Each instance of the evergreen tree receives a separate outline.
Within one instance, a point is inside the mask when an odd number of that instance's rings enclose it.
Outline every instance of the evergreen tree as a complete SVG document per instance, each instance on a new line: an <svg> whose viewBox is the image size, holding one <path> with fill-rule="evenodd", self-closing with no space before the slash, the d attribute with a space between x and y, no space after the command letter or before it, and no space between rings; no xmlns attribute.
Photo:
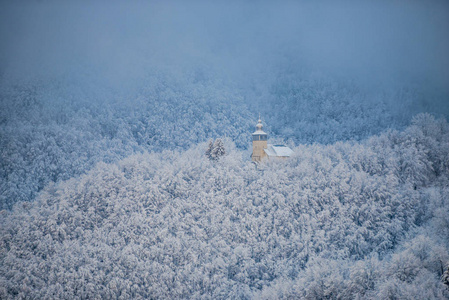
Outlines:
<svg viewBox="0 0 449 300"><path fill-rule="evenodd" d="M225 155L226 153L222 139L218 138L219 139L216 139L213 145L212 154L213 159L216 160Z"/></svg>
<svg viewBox="0 0 449 300"><path fill-rule="evenodd" d="M218 138L213 142L210 140L207 148L205 154L208 159L211 160L217 161L218 159L226 154L225 148L222 139Z"/></svg>
<svg viewBox="0 0 449 300"><path fill-rule="evenodd" d="M445 284L449 290L449 265L448 265L445 271L442 276L442 280L443 284Z"/></svg>
<svg viewBox="0 0 449 300"><path fill-rule="evenodd" d="M210 140L207 148L205 153L206 157L210 160L212 160L213 144L212 140Z"/></svg>

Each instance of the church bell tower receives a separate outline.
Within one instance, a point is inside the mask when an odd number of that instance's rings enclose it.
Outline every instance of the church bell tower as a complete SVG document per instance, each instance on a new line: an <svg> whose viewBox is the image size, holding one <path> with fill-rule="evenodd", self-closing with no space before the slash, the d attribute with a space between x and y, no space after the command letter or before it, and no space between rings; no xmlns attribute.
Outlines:
<svg viewBox="0 0 449 300"><path fill-rule="evenodd" d="M252 134L253 140L253 144L252 161L257 162L261 161L266 155L265 151L263 150L267 148L267 133L265 133L262 129L263 127L262 122L259 114L259 119L257 124L256 127L256 131Z"/></svg>

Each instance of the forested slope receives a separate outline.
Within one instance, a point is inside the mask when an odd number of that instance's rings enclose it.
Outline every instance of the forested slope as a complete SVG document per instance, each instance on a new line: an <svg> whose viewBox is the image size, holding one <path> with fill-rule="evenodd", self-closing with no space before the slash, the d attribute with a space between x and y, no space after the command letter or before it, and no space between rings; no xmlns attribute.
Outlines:
<svg viewBox="0 0 449 300"><path fill-rule="evenodd" d="M0 0L0 299L32 298L67 299L199 299L449 299L449 189L448 185L449 153L449 7L447 1L359 1L352 3L329 1L126 1L72 1ZM256 166L250 162L251 137L259 112L271 144L285 143L296 151L290 159ZM216 150L206 157L207 142L216 140Z"/></svg>
<svg viewBox="0 0 449 300"><path fill-rule="evenodd" d="M57 78L19 81L2 78L0 85L0 209L10 209L16 201L33 200L37 193L49 183L67 179L83 174L99 162L111 163L136 153L169 150L185 150L199 143L221 136L230 137L240 149L248 149L258 112L261 112L267 129L274 142L289 140L292 145L303 143L333 143L337 141L355 140L359 141L388 129L400 129L410 122L412 113L427 111L428 107L420 102L416 93L408 94L406 102L398 96L401 110L389 98L393 95L380 92L370 96L349 83L301 74L268 77L253 85L226 79L214 69L195 67L175 73L167 71L151 72L138 84L140 88L123 91L98 80L95 71L76 80L72 78ZM438 112L444 115L449 112L443 108ZM376 97L369 100L363 98Z"/></svg>
<svg viewBox="0 0 449 300"><path fill-rule="evenodd" d="M0 105L0 209L9 209L17 201L34 199L37 192L50 182L68 179L86 172L99 162L113 162L135 153L146 151L161 151L165 149L185 149L214 137L227 136L233 139L238 147L245 148L250 140L249 132L252 128L252 117L240 96L234 92L227 86L206 82L195 83L193 77L187 78L180 76L175 79L162 75L149 76L146 88L126 95L121 94L113 89L106 91L97 86L91 87L84 81L74 86L63 80L42 83L38 81L19 85L3 82Z"/></svg>
<svg viewBox="0 0 449 300"><path fill-rule="evenodd" d="M225 143L227 154L215 163L204 156L206 144L200 144L185 151L167 150L157 153L136 154L113 163L100 163L84 175L47 186L34 202L17 203L12 211L3 211L1 216L0 279L0 297L6 299L20 296L36 298L210 298L362 298L374 299L391 297L428 299L449 297L448 287L440 279L448 263L449 229L449 127L444 119L436 120L429 114L415 116L411 125L403 131L389 131L362 142L339 142L327 145L303 145L296 147L294 156L288 160L268 163L257 169L229 139Z"/></svg>

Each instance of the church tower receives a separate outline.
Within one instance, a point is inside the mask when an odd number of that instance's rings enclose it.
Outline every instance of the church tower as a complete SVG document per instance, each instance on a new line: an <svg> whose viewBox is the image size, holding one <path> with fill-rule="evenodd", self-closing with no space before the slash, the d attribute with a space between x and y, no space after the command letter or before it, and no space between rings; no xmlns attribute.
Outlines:
<svg viewBox="0 0 449 300"><path fill-rule="evenodd" d="M252 161L257 162L261 161L266 155L265 149L267 148L267 133L265 133L262 129L263 127L262 122L259 115L259 119L258 122L256 126L256 131L252 134L253 140L253 146Z"/></svg>

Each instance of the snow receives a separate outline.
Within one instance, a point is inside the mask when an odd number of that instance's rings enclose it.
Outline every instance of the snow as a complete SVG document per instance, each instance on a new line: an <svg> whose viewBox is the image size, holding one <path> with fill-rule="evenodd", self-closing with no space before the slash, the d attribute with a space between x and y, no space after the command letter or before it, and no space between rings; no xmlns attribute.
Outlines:
<svg viewBox="0 0 449 300"><path fill-rule="evenodd" d="M429 5L433 0L417 5L357 5L356 9L325 5L236 3L216 6L190 2L119 5L86 4L27 1L26 6L3 0L0 6L0 28L15 28L1 31L0 84L0 299L175 299L449 299L449 130L448 81L449 43L447 5ZM248 156L252 139L267 147L267 132L274 139L265 151L270 159L268 164L254 164ZM433 112L444 119L437 120L430 114L413 115L419 112Z"/></svg>
<svg viewBox="0 0 449 300"><path fill-rule="evenodd" d="M267 133L266 133L262 130L257 130L252 134L255 135L267 135Z"/></svg>
<svg viewBox="0 0 449 300"><path fill-rule="evenodd" d="M264 149L265 153L270 157L290 157L292 153L293 155L293 150L288 147L289 146L281 145L276 145L268 144L268 145L267 149Z"/></svg>

